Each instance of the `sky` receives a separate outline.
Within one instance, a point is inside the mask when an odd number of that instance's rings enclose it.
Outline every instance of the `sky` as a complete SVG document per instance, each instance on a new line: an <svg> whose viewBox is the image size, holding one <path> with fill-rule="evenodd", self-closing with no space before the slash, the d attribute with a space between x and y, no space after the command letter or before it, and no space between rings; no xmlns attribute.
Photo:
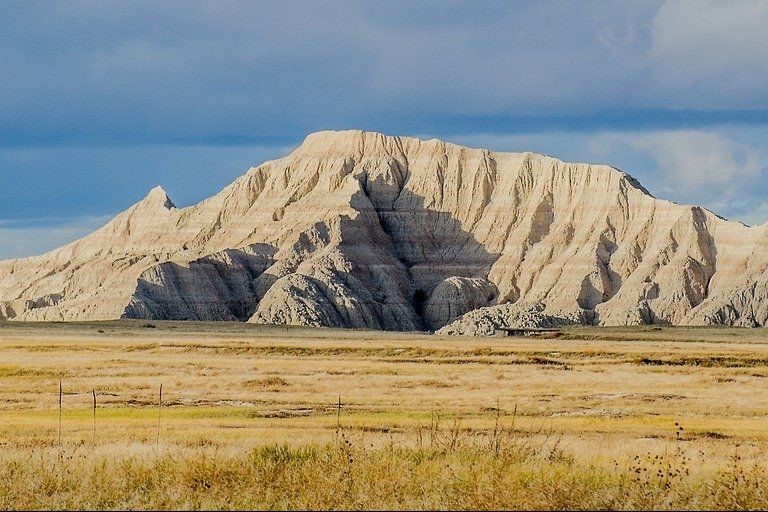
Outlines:
<svg viewBox="0 0 768 512"><path fill-rule="evenodd" d="M754 225L768 220L768 1L503 1L208 2L0 1L0 259L39 254L92 231L161 184L178 206L190 205L213 194L254 165L286 154L312 132L323 129L358 129L444 140L502 151L537 151L569 161L610 164L637 177L655 196L688 204L700 204L723 216Z"/></svg>

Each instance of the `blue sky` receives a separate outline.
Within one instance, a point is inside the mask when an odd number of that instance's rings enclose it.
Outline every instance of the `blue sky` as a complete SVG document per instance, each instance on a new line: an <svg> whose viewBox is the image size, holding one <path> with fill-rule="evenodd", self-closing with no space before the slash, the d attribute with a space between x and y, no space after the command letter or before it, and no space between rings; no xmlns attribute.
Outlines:
<svg viewBox="0 0 768 512"><path fill-rule="evenodd" d="M354 128L448 140L498 150L543 152L566 160L608 163L633 174L655 195L684 203L702 204L722 215L751 224L768 222L768 2L649 1L497 2L102 2L0 2L0 258L38 254L89 232L161 183L178 205L189 205L218 191L251 166L285 154L313 130Z"/></svg>

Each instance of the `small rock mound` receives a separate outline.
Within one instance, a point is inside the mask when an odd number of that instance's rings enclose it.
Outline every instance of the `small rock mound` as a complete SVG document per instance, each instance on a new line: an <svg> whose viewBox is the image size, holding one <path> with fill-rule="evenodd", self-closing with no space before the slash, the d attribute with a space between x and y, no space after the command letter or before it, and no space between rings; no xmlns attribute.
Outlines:
<svg viewBox="0 0 768 512"><path fill-rule="evenodd" d="M485 307L473 310L458 318L449 324L436 331L436 334L445 335L492 336L499 328L550 328L559 326L585 323L584 315L580 313L549 314L544 312L544 306L540 304L536 305L529 305L503 304L495 306Z"/></svg>

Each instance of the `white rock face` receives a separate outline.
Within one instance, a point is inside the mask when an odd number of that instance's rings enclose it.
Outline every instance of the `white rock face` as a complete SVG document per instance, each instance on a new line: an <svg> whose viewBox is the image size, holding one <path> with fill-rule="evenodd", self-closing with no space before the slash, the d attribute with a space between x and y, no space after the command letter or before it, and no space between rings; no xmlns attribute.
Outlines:
<svg viewBox="0 0 768 512"><path fill-rule="evenodd" d="M533 153L499 153L441 142L355 131L313 133L289 156L257 166L216 195L189 208L177 208L159 187L98 231L42 256L0 262L0 320L89 320L121 318L228 320L402 330L436 329L477 308L515 304L520 307L495 309L513 319L516 309L534 308L538 315L614 325L643 323L765 325L768 320L768 225L749 227L725 220L704 209L655 199L630 176L608 166L566 163Z"/></svg>

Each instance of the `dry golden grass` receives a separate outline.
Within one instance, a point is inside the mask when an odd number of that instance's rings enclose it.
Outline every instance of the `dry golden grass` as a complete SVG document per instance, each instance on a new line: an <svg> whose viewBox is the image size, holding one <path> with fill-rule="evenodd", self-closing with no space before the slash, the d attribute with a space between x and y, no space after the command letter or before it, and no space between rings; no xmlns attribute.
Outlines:
<svg viewBox="0 0 768 512"><path fill-rule="evenodd" d="M764 391L768 374L768 338L764 329L641 328L571 328L558 338L449 338L414 334L265 327L243 325L128 321L78 324L0 324L0 483L0 508L744 508L768 508L761 485L768 467L768 396ZM62 447L58 446L58 379L63 381ZM163 383L163 403L158 440L158 389ZM98 403L95 423L92 414L92 390L96 390Z"/></svg>

